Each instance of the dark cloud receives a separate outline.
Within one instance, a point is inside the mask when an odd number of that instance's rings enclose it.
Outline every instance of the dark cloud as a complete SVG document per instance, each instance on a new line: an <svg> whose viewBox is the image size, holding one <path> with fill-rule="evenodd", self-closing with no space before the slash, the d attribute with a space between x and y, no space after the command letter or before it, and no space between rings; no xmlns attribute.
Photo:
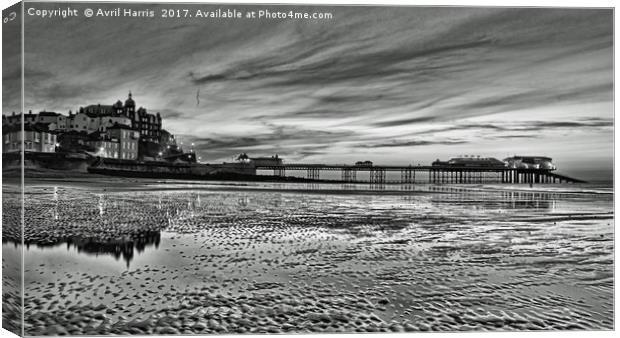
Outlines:
<svg viewBox="0 0 620 338"><path fill-rule="evenodd" d="M496 135L492 137L489 137L489 139L531 139L539 137L539 135L525 134L508 134L506 135Z"/></svg>
<svg viewBox="0 0 620 338"><path fill-rule="evenodd" d="M429 134L435 134L459 131L466 131L473 132L483 130L494 131L498 133L497 137L507 137L500 133L509 132L517 132L522 131L536 132L545 131L549 132L555 129L568 129L601 128L613 127L613 120L598 119L594 120L589 119L579 121L523 121L506 123L504 122L475 124L476 123L458 124L451 126L426 130L421 132L417 132L418 135Z"/></svg>
<svg viewBox="0 0 620 338"><path fill-rule="evenodd" d="M280 119L293 119L300 118L304 119L311 118L324 118L328 119L360 116L360 112L355 112L350 110L328 109L318 109L314 110L303 110L291 112L286 112L270 115L260 115L248 117L246 120L267 122L268 121Z"/></svg>
<svg viewBox="0 0 620 338"><path fill-rule="evenodd" d="M412 140L408 141L394 141L385 143L381 143L359 146L365 148L378 148L401 147L414 147L421 146L444 145L456 145L465 144L469 142L462 140L448 140L440 141L418 140Z"/></svg>
<svg viewBox="0 0 620 338"><path fill-rule="evenodd" d="M328 152L324 150L313 150L316 149L325 149L328 147L319 147L315 148L310 148L310 150L302 150L295 153L294 152L295 158L300 158L298 159L302 160L306 158L315 156L328 154Z"/></svg>
<svg viewBox="0 0 620 338"><path fill-rule="evenodd" d="M241 149L253 147L260 145L266 141L274 140L270 137L225 137L221 139L207 138L199 138L193 139L197 144L198 149L206 150L210 150L223 148L230 149Z"/></svg>
<svg viewBox="0 0 620 338"><path fill-rule="evenodd" d="M577 129L586 128L598 128L613 127L613 120L591 120L589 121L559 121L555 122L537 121L533 123L528 127L537 130L545 130L555 128L579 128Z"/></svg>
<svg viewBox="0 0 620 338"><path fill-rule="evenodd" d="M408 124L413 124L429 122L433 121L437 119L437 117L431 116L425 116L423 117L416 117L401 119L397 120L383 121L372 123L372 126L377 127L385 127L400 126Z"/></svg>

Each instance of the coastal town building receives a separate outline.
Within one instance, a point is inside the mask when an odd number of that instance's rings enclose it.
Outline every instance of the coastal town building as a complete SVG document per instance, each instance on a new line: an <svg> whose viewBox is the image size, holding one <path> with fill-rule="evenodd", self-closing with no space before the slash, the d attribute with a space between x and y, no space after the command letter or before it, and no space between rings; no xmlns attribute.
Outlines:
<svg viewBox="0 0 620 338"><path fill-rule="evenodd" d="M49 131L45 125L41 124L29 124L24 126L23 132L20 125L7 126L3 127L3 152L7 153L12 152L19 152L22 148L22 143L25 152L55 152L57 140L57 135L53 132Z"/></svg>
<svg viewBox="0 0 620 338"><path fill-rule="evenodd" d="M87 133L92 133L98 131L105 132L107 128L117 124L131 125L131 120L123 115L101 115L81 109L77 114L71 114L68 119L68 129L70 130L83 131Z"/></svg>
<svg viewBox="0 0 620 338"><path fill-rule="evenodd" d="M136 108L136 103L133 99L131 91L128 96L124 104L119 100L112 105L108 106L96 105L98 106L88 106L83 109L85 113L94 114L98 116L122 116L127 117L128 121L121 122L130 126L134 129L139 131L141 139L152 142L156 142L159 143L162 129L162 119L159 113L154 114L148 113L146 109L142 107Z"/></svg>
<svg viewBox="0 0 620 338"><path fill-rule="evenodd" d="M49 130L66 130L67 117L61 114L53 112L49 112L43 111L38 114L37 123L49 125Z"/></svg>
<svg viewBox="0 0 620 338"><path fill-rule="evenodd" d="M94 132L90 134L88 140L84 143L88 145L94 156L127 160L134 160L138 159L138 148L139 133L128 125L116 124L114 126L107 128L105 132L101 131Z"/></svg>
<svg viewBox="0 0 620 338"><path fill-rule="evenodd" d="M119 144L118 140L112 139L106 134L100 135L96 131L96 133L91 134L95 136L93 138L87 141L87 144L92 147L95 151L95 155L100 157L109 158L119 158Z"/></svg>
<svg viewBox="0 0 620 338"><path fill-rule="evenodd" d="M107 129L108 135L111 139L118 140L118 158L125 160L134 160L138 159L138 148L139 150L138 144L140 135L138 131L131 127L125 125L117 124Z"/></svg>
<svg viewBox="0 0 620 338"><path fill-rule="evenodd" d="M44 124L49 125L49 129L52 130L58 129L62 130L66 129L66 123L67 117L59 113L43 111L37 114L31 112L30 110L23 118L24 124ZM14 111L12 114L7 116L3 115L3 126L21 125L22 121L22 114L16 114Z"/></svg>

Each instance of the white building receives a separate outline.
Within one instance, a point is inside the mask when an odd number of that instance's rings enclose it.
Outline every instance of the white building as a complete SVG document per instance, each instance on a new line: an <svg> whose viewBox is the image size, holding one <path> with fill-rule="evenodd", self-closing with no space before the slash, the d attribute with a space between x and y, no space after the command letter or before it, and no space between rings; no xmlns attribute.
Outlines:
<svg viewBox="0 0 620 338"><path fill-rule="evenodd" d="M56 134L47 130L44 126L39 124L36 125L28 124L24 126L23 134L20 125L6 126L3 130L3 152L20 152L23 144L24 151L31 152L55 152L56 145L57 141Z"/></svg>

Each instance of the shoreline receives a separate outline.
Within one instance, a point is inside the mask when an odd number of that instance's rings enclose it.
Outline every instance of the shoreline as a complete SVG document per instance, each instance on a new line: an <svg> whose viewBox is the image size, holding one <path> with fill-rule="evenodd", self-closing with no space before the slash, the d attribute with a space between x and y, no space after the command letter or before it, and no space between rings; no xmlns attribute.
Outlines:
<svg viewBox="0 0 620 338"><path fill-rule="evenodd" d="M235 191L258 192L274 192L316 194L356 195L416 195L470 193L497 193L556 194L613 195L613 183L606 184L536 185L532 187L525 185L495 184L436 184L428 183L372 185L366 182L358 183L346 183L334 181L310 182L276 181L220 180L181 180L171 179L137 178L85 174L81 175L58 177L41 176L35 177L25 177L25 186L30 187L36 186L81 189L96 189L102 192L145 191ZM21 186L21 181L16 177L3 177L3 186Z"/></svg>

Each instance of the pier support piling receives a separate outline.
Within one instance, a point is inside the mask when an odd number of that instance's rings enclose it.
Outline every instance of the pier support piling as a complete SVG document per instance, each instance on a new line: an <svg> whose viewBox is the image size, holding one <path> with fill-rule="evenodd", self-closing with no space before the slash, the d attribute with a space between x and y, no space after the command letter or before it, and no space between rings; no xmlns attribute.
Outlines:
<svg viewBox="0 0 620 338"><path fill-rule="evenodd" d="M312 180L319 180L320 178L320 170L315 168L308 168L306 178Z"/></svg>
<svg viewBox="0 0 620 338"><path fill-rule="evenodd" d="M370 170L370 183L373 184L381 184L385 183L386 177L385 169L379 168L374 168Z"/></svg>
<svg viewBox="0 0 620 338"><path fill-rule="evenodd" d="M347 168L346 168L341 171L342 176L342 181L349 182L354 182L357 180L356 177L357 172L358 171Z"/></svg>

